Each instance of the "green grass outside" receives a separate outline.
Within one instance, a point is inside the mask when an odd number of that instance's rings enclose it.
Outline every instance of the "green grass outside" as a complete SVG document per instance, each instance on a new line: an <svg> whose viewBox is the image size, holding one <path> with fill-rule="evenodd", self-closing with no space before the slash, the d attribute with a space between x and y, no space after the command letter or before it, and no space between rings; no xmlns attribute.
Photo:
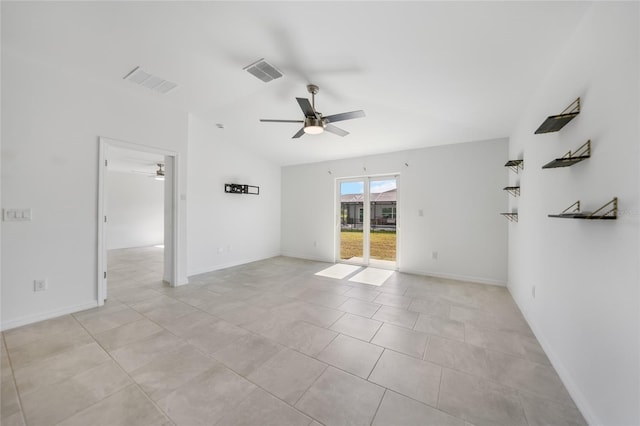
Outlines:
<svg viewBox="0 0 640 426"><path fill-rule="evenodd" d="M371 245L370 250L370 259L395 261L396 257L396 233L388 231L372 231L370 234ZM363 235L362 231L341 231L341 248L340 259L348 259L354 257L363 257Z"/></svg>

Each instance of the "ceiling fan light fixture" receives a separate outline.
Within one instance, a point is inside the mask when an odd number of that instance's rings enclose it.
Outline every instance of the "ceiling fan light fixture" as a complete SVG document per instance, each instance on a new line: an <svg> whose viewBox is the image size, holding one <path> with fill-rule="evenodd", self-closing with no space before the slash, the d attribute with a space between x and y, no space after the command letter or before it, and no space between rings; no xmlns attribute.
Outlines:
<svg viewBox="0 0 640 426"><path fill-rule="evenodd" d="M315 96L319 90L318 86L310 84L307 87L308 92L312 95L311 102L306 98L295 97L304 115L304 120L284 120L260 119L261 122L299 123L303 123L303 127L298 130L291 138L296 140L305 134L320 134L325 131L343 137L350 133L332 124L335 122L364 117L365 115L364 111L360 110L324 116L315 109Z"/></svg>
<svg viewBox="0 0 640 426"><path fill-rule="evenodd" d="M324 125L322 119L312 118L306 118L304 122L304 132L308 134L321 134L324 130Z"/></svg>

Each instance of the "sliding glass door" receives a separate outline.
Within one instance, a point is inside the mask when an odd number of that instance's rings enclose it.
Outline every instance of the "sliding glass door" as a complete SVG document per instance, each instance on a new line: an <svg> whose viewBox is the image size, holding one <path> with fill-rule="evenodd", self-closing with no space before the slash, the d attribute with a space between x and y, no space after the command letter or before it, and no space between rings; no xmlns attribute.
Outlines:
<svg viewBox="0 0 640 426"><path fill-rule="evenodd" d="M343 179L337 181L338 207L337 234L339 261L362 265L369 265L392 268L396 268L397 226L397 180L395 176L367 177L353 179Z"/></svg>

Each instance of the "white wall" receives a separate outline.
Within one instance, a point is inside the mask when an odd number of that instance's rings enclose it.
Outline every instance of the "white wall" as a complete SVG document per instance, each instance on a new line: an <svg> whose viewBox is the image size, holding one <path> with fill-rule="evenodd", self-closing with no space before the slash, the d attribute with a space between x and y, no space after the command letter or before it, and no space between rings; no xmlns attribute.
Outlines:
<svg viewBox="0 0 640 426"><path fill-rule="evenodd" d="M188 194L188 274L192 275L279 255L280 251L280 168L245 149L241 148L226 140L224 131L190 114L189 121L189 152L190 158L188 174L189 183ZM248 184L260 187L260 195L224 194L224 183Z"/></svg>
<svg viewBox="0 0 640 426"><path fill-rule="evenodd" d="M507 170L503 166L507 159L507 139L502 139L437 147L379 155L361 158L285 167L282 173L282 251L284 255L334 262L335 256L335 203L336 179L346 177L398 173L399 266L402 271L504 285L507 278L507 222L499 213L507 209L507 195L502 189L507 184ZM438 260L432 260L431 252L438 251ZM424 211L424 216L417 215L420 209Z"/></svg>
<svg viewBox="0 0 640 426"><path fill-rule="evenodd" d="M509 288L589 424L600 425L640 425L639 359L639 224L640 220L638 171L639 159L639 65L638 3L596 2L538 90L510 138L510 157L524 159L525 167L521 177L521 198L512 202L519 210L519 223L510 225L509 256ZM547 218L548 213L558 213L578 199L582 201L584 210L594 210L614 197L619 196L619 217L617 221L587 221ZM532 134L546 116L558 113L578 96L582 97L582 110L579 116L558 133L539 135ZM593 144L592 158L569 168L542 170L541 165L578 147L590 138ZM536 298L532 297L532 286L536 286Z"/></svg>
<svg viewBox="0 0 640 426"><path fill-rule="evenodd" d="M164 243L164 182L156 180L145 175L116 171L107 171L107 201L108 222L106 239L107 249L114 249L151 246Z"/></svg>
<svg viewBox="0 0 640 426"><path fill-rule="evenodd" d="M30 222L2 222L2 329L8 328L92 306L97 302L97 199L98 177L98 136L105 136L169 150L179 153L182 173L179 177L181 193L186 191L187 114L170 107L160 100L159 96L124 82L111 86L60 70L2 45L2 208L31 207L34 219ZM186 281L184 275L186 244L184 238L179 242L183 254L178 263L180 281ZM33 292L33 279L48 278L49 290L37 293ZM187 216L183 214L179 226L184 230Z"/></svg>

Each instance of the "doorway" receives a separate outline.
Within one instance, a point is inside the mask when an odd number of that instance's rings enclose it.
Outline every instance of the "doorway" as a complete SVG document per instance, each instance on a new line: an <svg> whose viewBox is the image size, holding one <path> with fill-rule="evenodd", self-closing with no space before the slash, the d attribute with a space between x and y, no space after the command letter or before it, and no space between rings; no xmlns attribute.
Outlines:
<svg viewBox="0 0 640 426"><path fill-rule="evenodd" d="M345 179L338 179L336 188L337 198L337 227L336 231L337 249L337 262L391 269L397 269L398 214L397 201L397 176L376 176Z"/></svg>
<svg viewBox="0 0 640 426"><path fill-rule="evenodd" d="M122 218L128 216L120 211L120 221L109 222L109 211L116 213L116 208L110 209L109 202L109 189L113 190L115 185L122 185L113 172L116 157L121 156L119 162L123 163L122 156L123 152L127 154L123 167L127 168L126 163L142 159L152 162L148 166L149 170L142 169L139 173L148 174L142 178L151 182L156 178L160 180L161 174L164 179L160 194L163 199L157 207L161 209L159 226L163 227L161 235L163 250L160 256L162 275L162 280L174 287L177 283L177 273L178 245L176 244L178 231L177 222L177 154L173 152L117 140L105 138L99 138L99 173L98 206L98 306L103 305L108 295L108 250L110 246L107 235L111 235L111 241L117 233L111 232L118 226L122 226ZM119 240L128 233L120 231ZM149 194L140 194L141 198ZM130 217L136 212L131 211Z"/></svg>

